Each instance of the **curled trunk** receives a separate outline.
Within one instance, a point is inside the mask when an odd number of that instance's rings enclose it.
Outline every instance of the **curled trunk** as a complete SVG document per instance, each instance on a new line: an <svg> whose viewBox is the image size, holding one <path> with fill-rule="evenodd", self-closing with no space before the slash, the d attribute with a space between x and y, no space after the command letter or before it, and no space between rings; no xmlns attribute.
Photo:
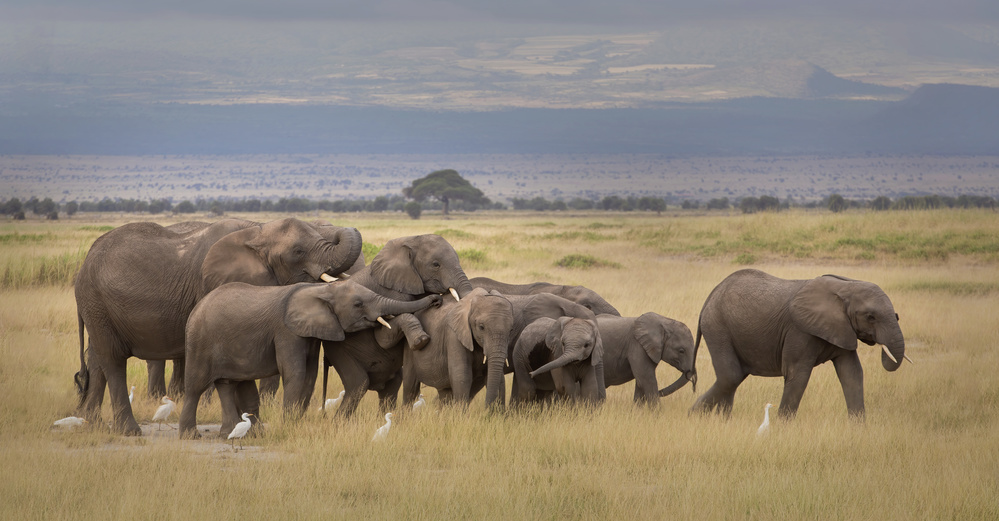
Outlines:
<svg viewBox="0 0 999 521"><path fill-rule="evenodd" d="M688 376L688 374L681 374L678 379L668 386L662 389L660 389L658 393L660 397L664 397L669 395L673 393L683 387L688 381L692 381Z"/></svg>
<svg viewBox="0 0 999 521"><path fill-rule="evenodd" d="M331 233L327 231L320 233L326 238L335 246L332 252L332 256L329 261L329 266L324 272L334 276L337 276L351 268L360 255L362 247L362 240L360 232L355 228L345 228L338 228Z"/></svg>

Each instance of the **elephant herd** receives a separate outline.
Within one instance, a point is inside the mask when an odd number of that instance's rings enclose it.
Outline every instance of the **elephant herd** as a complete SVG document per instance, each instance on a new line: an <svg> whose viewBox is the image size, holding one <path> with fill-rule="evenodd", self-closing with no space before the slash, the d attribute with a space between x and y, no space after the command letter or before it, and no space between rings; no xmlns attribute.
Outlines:
<svg viewBox="0 0 999 521"><path fill-rule="evenodd" d="M183 437L196 437L198 398L215 387L222 407L222 436L231 432L245 412L259 418L260 393L273 392L280 376L285 414L300 415L307 409L323 359L323 395L330 365L338 373L345 391L335 415L348 418L368 391L377 391L381 411L395 409L401 387L404 405L417 401L423 384L437 389L440 401L466 404L483 388L489 409L506 408L506 375L513 373L510 407L563 400L596 403L604 401L607 387L635 381L634 401L651 405L697 378L695 360L702 335L710 352L717 382L695 402L693 410L730 413L736 388L749 375L785 377L780 416L794 416L813 367L832 359L851 415L864 416L863 380L856 340L885 346L881 362L888 371L897 369L904 354L904 342L891 301L875 284L828 275L809 280L783 280L756 270L741 270L728 277L711 292L698 320L697 343L686 325L653 312L625 318L600 295L584 287L543 283L509 284L482 277L468 278L453 247L437 234L390 239L367 266L361 251L361 234L355 229L290 218L263 223L228 218L214 223L191 222L165 227L151 223L128 223L97 238L75 278L82 369L75 375L81 416L98 423L106 386L110 394L113 430L129 435L141 434L131 410L124 367L129 356L148 360L151 392L164 388L163 363L175 361L169 392L186 395L179 428ZM681 372L676 381L660 390L655 371L662 360Z"/></svg>

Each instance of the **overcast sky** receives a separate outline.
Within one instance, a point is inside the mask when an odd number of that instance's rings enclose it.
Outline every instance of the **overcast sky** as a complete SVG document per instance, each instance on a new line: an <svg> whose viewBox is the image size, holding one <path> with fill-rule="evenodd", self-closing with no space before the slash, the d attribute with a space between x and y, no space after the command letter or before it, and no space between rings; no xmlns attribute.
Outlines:
<svg viewBox="0 0 999 521"><path fill-rule="evenodd" d="M157 17L171 15L196 17L250 19L418 20L423 19L612 24L638 25L659 24L692 20L763 18L816 18L948 21L996 23L999 18L999 0L1 0L0 11L7 16L97 20Z"/></svg>

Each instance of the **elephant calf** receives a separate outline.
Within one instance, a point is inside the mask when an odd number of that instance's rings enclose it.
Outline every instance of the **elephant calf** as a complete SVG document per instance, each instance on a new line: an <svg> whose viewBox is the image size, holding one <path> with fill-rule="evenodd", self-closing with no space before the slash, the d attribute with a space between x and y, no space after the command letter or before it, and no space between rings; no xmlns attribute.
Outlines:
<svg viewBox="0 0 999 521"><path fill-rule="evenodd" d="M382 315L413 313L440 302L440 295L432 295L409 303L383 297L350 280L332 283L302 283L289 286L255 286L243 283L228 283L208 294L191 312L186 331L186 397L180 420L181 436L196 437L196 413L200 395L214 382L223 408L222 435L229 434L238 420L240 411L236 401L238 394L244 404L257 407L249 396L256 397L254 380L280 374L285 386L284 411L300 415L307 407L316 381L321 340L341 341L346 333L374 327Z"/></svg>
<svg viewBox="0 0 999 521"><path fill-rule="evenodd" d="M666 396L677 390L689 381L696 383L695 354L693 336L686 324L649 311L638 317L620 317L600 314L596 318L603 344L605 386L621 385L632 380L636 382L634 399L655 406L660 396ZM658 389L656 370L660 361L664 361L683 373L674 383L662 390Z"/></svg>
<svg viewBox="0 0 999 521"><path fill-rule="evenodd" d="M541 318L528 325L521 333L514 350L513 359L514 370L517 380L511 400L511 404L542 400L553 392L577 402L581 398L594 403L601 402L604 396L602 382L598 377L597 366L602 363L603 346L599 328L594 320L569 317L562 317L558 319ZM541 365L537 369L531 370L534 365Z"/></svg>

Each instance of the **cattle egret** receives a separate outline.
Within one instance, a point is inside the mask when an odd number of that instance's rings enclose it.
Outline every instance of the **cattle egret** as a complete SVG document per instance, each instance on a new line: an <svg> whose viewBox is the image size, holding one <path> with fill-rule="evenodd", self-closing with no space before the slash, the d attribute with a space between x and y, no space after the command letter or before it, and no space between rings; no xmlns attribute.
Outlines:
<svg viewBox="0 0 999 521"><path fill-rule="evenodd" d="M73 428L78 427L86 423L88 423L86 419L73 416L68 417L57 420L52 425L63 428Z"/></svg>
<svg viewBox="0 0 999 521"><path fill-rule="evenodd" d="M768 433L770 424L769 411L772 406L771 402L765 405L765 416L763 421L759 427L757 432L757 436L763 436Z"/></svg>
<svg viewBox="0 0 999 521"><path fill-rule="evenodd" d="M371 441L380 441L385 439L390 429L392 424L391 419L393 415L392 413L386 413L385 418L386 424L381 427L377 429Z"/></svg>
<svg viewBox="0 0 999 521"><path fill-rule="evenodd" d="M345 394L345 390L341 390L337 398L332 398L325 401L324 407L320 407L320 411L324 411L324 410L333 408L341 401Z"/></svg>
<svg viewBox="0 0 999 521"><path fill-rule="evenodd" d="M236 450L234 444L236 439L240 439L240 449L242 449L242 439L248 432L252 425L250 418L253 413L243 413L242 416L243 421L237 423L232 431L228 435L227 439L232 440L231 443L234 451Z"/></svg>
<svg viewBox="0 0 999 521"><path fill-rule="evenodd" d="M130 405L133 401L134 393L135 385L131 386L129 393L128 398Z"/></svg>
<svg viewBox="0 0 999 521"><path fill-rule="evenodd" d="M425 405L426 402L425 402L423 394L421 393L418 398L413 404L412 409L415 413L418 409Z"/></svg>
<svg viewBox="0 0 999 521"><path fill-rule="evenodd" d="M176 404L168 396L164 396L161 401L164 404L158 407L153 416L152 421L159 423L159 430L161 430L163 421L167 419L173 411ZM168 424L168 427L173 428L173 427Z"/></svg>

